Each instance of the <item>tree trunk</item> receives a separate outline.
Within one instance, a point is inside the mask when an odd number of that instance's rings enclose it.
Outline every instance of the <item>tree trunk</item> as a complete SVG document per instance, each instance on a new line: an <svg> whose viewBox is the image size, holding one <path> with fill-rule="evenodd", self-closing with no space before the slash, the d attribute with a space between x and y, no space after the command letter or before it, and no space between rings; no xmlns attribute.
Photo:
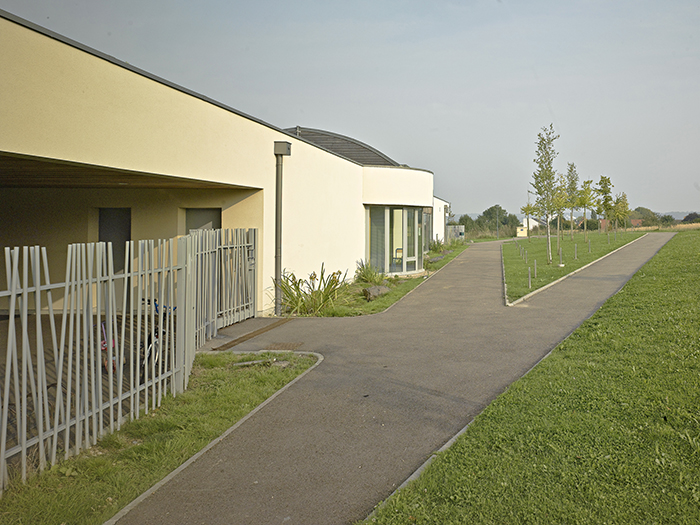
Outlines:
<svg viewBox="0 0 700 525"><path fill-rule="evenodd" d="M551 239L551 229L550 225L551 217L545 213L545 217L547 226L547 264L551 264L552 262Z"/></svg>
<svg viewBox="0 0 700 525"><path fill-rule="evenodd" d="M527 222L526 225L526 229L527 233L528 243L530 242L530 219L528 214L526 217Z"/></svg>
<svg viewBox="0 0 700 525"><path fill-rule="evenodd" d="M574 222L574 217L573 208L571 209L570 224L570 237L573 242L574 234L574 226L573 228Z"/></svg>
<svg viewBox="0 0 700 525"><path fill-rule="evenodd" d="M559 253L560 245L560 236L561 218L561 214L558 214L557 217L557 253Z"/></svg>

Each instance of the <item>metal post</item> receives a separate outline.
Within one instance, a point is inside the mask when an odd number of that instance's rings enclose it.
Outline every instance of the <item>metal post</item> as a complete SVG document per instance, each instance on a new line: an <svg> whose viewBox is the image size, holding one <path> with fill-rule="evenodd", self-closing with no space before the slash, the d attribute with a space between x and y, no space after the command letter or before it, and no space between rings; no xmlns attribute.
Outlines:
<svg viewBox="0 0 700 525"><path fill-rule="evenodd" d="M282 185L283 159L282 155L276 155L276 197L275 220L275 312L275 316L281 316L281 290L280 285L282 273L281 257L282 235Z"/></svg>
<svg viewBox="0 0 700 525"><path fill-rule="evenodd" d="M289 142L277 141L274 144L274 152L276 159L276 197L275 220L275 316L281 316L281 301L282 295L280 285L282 274L282 185L283 163L283 156L287 156L291 155L291 145Z"/></svg>
<svg viewBox="0 0 700 525"><path fill-rule="evenodd" d="M537 263L535 258L534 263L534 277L536 280L537 276Z"/></svg>
<svg viewBox="0 0 700 525"><path fill-rule="evenodd" d="M530 289L532 288L531 281L531 269L532 268L528 267L528 288Z"/></svg>

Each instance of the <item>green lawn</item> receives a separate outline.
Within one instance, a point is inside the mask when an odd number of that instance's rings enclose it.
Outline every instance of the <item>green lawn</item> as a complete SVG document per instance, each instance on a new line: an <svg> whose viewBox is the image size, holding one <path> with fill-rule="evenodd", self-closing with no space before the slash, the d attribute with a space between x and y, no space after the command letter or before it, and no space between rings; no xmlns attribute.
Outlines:
<svg viewBox="0 0 700 525"><path fill-rule="evenodd" d="M700 233L679 233L610 300L534 369L489 405L450 449L438 456L416 481L387 501L366 523L397 524L618 523L700 523Z"/></svg>
<svg viewBox="0 0 700 525"><path fill-rule="evenodd" d="M609 235L596 232L587 234L591 245L584 240L584 233L575 233L573 241L568 233L564 234L560 242L564 267L559 266L559 256L557 252L556 236L552 235L552 264L547 265L546 248L546 237L528 238L519 238L503 244L503 254L508 300L511 302L572 272L640 237L644 233L619 231L616 236L612 231ZM531 288L528 287L528 269L531 276Z"/></svg>
<svg viewBox="0 0 700 525"><path fill-rule="evenodd" d="M31 477L26 485L15 479L0 500L0 521L3 525L18 524L26 525L101 524L142 493L190 458L265 400L312 365L316 358L289 353L243 355L231 353L197 355L190 380L189 389L175 398L167 397L160 408L137 420L122 426L122 430L104 438L94 447L79 456L58 464L49 471ZM264 362L243 366L238 363L260 360Z"/></svg>

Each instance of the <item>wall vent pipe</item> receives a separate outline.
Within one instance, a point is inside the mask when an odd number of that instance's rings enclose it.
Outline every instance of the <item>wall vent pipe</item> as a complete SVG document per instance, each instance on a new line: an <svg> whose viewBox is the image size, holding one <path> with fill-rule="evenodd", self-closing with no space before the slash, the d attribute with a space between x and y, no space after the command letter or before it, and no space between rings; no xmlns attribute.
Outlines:
<svg viewBox="0 0 700 525"><path fill-rule="evenodd" d="M291 143L283 141L274 141L274 152L276 159L276 196L275 219L275 308L274 312L275 316L281 316L281 291L280 284L282 276L282 186L283 164L283 156L291 156Z"/></svg>

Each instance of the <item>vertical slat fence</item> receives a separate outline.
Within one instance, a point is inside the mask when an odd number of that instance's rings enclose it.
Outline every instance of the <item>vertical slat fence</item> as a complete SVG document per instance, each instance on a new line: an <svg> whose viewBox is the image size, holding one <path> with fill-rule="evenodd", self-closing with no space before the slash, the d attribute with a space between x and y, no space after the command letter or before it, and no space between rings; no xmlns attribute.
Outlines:
<svg viewBox="0 0 700 525"><path fill-rule="evenodd" d="M156 408L168 392L174 396L185 390L196 351L221 328L255 316L257 231L253 230L205 230L172 240L127 242L123 272L115 273L111 243L71 244L67 249L65 275L63 283L51 283L45 247L4 248L7 290L0 291L0 348L0 497L8 483L11 470L19 473L23 482L32 471L40 471L97 443L101 436L119 429L122 423Z"/></svg>
<svg viewBox="0 0 700 525"><path fill-rule="evenodd" d="M0 489L0 497L9 480L11 469L19 473L23 482L32 471L40 471L97 443L101 436L119 429L122 423L156 408L168 392L174 396L186 389L196 349L216 335L218 329L255 316L257 230L204 230L173 240L127 242L123 272L115 273L111 242L68 245L64 282L51 284L46 249L38 246L4 249L7 290L0 290L0 342L7 343L0 350Z"/></svg>

